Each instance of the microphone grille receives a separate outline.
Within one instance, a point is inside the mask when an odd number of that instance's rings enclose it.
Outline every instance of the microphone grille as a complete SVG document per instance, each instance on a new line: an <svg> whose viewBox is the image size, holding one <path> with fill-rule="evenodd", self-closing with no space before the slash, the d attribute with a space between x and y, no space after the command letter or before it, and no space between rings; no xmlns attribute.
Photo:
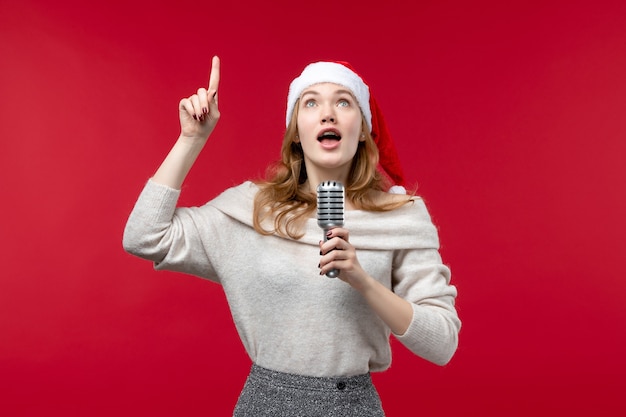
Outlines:
<svg viewBox="0 0 626 417"><path fill-rule="evenodd" d="M318 225L323 228L340 227L344 225L344 187L342 183L335 181L324 181L317 188L317 217Z"/></svg>

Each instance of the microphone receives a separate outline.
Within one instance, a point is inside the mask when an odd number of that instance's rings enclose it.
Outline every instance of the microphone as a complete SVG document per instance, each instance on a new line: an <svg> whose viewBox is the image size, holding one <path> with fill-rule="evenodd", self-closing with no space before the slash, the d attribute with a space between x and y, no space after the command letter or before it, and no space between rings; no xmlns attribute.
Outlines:
<svg viewBox="0 0 626 417"><path fill-rule="evenodd" d="M334 227L342 227L344 224L344 187L342 183L335 181L323 181L317 188L317 220L318 226L322 228L324 232L324 241L328 241L327 232ZM336 278L340 272L337 268L327 272L326 276L330 278Z"/></svg>

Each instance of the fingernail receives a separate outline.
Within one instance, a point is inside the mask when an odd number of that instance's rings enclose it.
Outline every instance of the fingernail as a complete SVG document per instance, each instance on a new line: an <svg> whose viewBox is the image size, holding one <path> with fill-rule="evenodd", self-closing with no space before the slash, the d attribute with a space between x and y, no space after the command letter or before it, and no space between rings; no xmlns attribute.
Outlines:
<svg viewBox="0 0 626 417"><path fill-rule="evenodd" d="M204 107L202 108L203 114L207 114L208 112L208 108Z"/></svg>
<svg viewBox="0 0 626 417"><path fill-rule="evenodd" d="M332 235L332 231L330 229L326 234L327 237L330 237Z"/></svg>
<svg viewBox="0 0 626 417"><path fill-rule="evenodd" d="M321 257L323 254L321 250L320 251L319 253Z"/></svg>
<svg viewBox="0 0 626 417"><path fill-rule="evenodd" d="M321 268L321 264L318 264L318 269Z"/></svg>
<svg viewBox="0 0 626 417"><path fill-rule="evenodd" d="M196 120L197 120L197 117L194 113L193 115L193 119Z"/></svg>
<svg viewBox="0 0 626 417"><path fill-rule="evenodd" d="M324 275L322 271L320 271L319 275L322 276L320 275Z"/></svg>

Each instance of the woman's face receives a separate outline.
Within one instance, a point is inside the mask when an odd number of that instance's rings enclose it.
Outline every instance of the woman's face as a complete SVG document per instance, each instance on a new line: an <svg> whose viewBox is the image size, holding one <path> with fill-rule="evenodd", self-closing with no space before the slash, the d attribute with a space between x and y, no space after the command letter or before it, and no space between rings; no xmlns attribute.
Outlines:
<svg viewBox="0 0 626 417"><path fill-rule="evenodd" d="M320 83L303 90L298 106L297 123L298 140L302 146L308 176L321 180L325 180L329 177L339 180L346 180L360 141L364 140L361 130L363 116L356 100L349 90L342 86L331 83Z"/></svg>

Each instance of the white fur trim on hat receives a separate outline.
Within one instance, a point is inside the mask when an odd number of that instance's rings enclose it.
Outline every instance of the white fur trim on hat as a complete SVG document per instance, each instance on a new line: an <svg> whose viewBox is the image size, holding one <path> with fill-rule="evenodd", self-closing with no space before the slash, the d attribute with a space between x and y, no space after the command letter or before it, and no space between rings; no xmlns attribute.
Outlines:
<svg viewBox="0 0 626 417"><path fill-rule="evenodd" d="M393 185L395 186L391 186L388 192L392 194L407 194L405 187L397 185Z"/></svg>
<svg viewBox="0 0 626 417"><path fill-rule="evenodd" d="M316 62L308 65L298 77L292 81L289 90L287 105L286 120L286 126L290 122L296 102L304 90L312 85L327 82L337 84L349 89L354 95L365 118L370 130L372 129L372 116L369 101L370 97L369 88L357 74L345 66L338 63L330 62Z"/></svg>

